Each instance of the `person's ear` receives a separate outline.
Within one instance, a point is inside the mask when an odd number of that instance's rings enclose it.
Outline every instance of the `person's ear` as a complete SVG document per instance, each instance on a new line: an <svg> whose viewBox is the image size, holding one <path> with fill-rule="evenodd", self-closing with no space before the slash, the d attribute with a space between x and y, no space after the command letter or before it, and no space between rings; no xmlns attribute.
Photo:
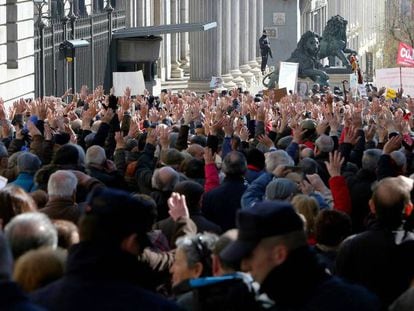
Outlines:
<svg viewBox="0 0 414 311"><path fill-rule="evenodd" d="M139 254L139 250L140 250L137 237L137 234L134 233L124 238L121 243L121 249L132 254L137 255Z"/></svg>
<svg viewBox="0 0 414 311"><path fill-rule="evenodd" d="M203 271L203 264L201 262L197 262L191 269L191 273L193 278L197 278L201 276Z"/></svg>
<svg viewBox="0 0 414 311"><path fill-rule="evenodd" d="M288 254L288 250L287 246L283 245L284 244L279 244L274 247L272 251L272 260L275 266L278 266L285 262L285 261L287 258Z"/></svg>
<svg viewBox="0 0 414 311"><path fill-rule="evenodd" d="M372 199L370 199L368 203L369 205L370 210L372 214L376 214L376 210L375 205Z"/></svg>
<svg viewBox="0 0 414 311"><path fill-rule="evenodd" d="M213 276L218 276L222 275L222 268L219 256L217 255L212 255L212 270Z"/></svg>

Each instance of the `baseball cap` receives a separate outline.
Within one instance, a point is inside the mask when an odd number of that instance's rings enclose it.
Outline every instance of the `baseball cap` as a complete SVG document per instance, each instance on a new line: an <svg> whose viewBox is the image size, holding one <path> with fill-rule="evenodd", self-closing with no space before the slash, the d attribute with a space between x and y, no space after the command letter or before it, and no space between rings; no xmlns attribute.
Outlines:
<svg viewBox="0 0 414 311"><path fill-rule="evenodd" d="M237 219L238 235L237 240L231 243L219 254L224 261L235 262L244 258L250 254L263 238L282 235L296 231L304 231L304 226L303 221L295 211L290 203L282 201L266 201L255 204L250 208L244 210L240 210L237 215Z"/></svg>

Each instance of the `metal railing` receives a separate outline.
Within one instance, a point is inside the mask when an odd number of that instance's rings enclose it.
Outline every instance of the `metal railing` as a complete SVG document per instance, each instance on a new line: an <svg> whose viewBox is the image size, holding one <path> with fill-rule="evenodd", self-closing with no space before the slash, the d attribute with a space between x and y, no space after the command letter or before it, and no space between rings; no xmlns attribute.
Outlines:
<svg viewBox="0 0 414 311"><path fill-rule="evenodd" d="M34 42L35 56L35 96L48 95L60 96L71 86L70 81L72 81L72 71L68 67L74 63L68 65L61 53L59 46L67 39L83 39L89 41L89 46L76 51L76 77L75 82L78 89L83 85L87 85L92 89L104 83L105 75L110 74L109 68L110 54L110 47L112 31L125 28L126 19L124 10L107 11L107 12L79 18L73 23L67 18L63 18L59 21L54 19L50 20L50 24L44 27L42 36L42 30L35 26L35 37ZM42 75L42 58L43 56L44 72ZM43 38L44 45L41 44ZM41 49L43 45L43 52Z"/></svg>

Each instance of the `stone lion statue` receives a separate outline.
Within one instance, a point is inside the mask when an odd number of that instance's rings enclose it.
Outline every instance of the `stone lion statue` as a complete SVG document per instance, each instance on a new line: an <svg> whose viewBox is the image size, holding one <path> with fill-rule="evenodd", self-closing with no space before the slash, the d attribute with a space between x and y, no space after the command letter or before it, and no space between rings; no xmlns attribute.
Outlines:
<svg viewBox="0 0 414 311"><path fill-rule="evenodd" d="M331 67L335 66L335 56L339 58L344 66L350 69L351 65L346 54L357 54L357 52L353 50L346 47L347 43L346 33L347 21L342 17L338 15L332 17L328 20L327 25L324 30L322 36L320 43L320 47L319 58L322 59L329 56L329 66Z"/></svg>
<svg viewBox="0 0 414 311"><path fill-rule="evenodd" d="M298 76L301 78L306 78L308 77L321 85L328 85L329 76L322 70L322 65L319 61L318 55L320 48L320 36L312 31L308 31L303 34L297 45L297 47L286 62L299 63ZM263 85L270 89L275 88L279 76L279 72L275 70L267 75L263 79Z"/></svg>

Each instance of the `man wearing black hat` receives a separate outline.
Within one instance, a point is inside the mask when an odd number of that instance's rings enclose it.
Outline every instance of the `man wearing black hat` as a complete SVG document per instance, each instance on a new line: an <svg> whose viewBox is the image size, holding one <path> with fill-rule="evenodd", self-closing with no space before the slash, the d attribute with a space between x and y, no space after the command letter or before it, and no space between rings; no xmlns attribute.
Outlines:
<svg viewBox="0 0 414 311"><path fill-rule="evenodd" d="M75 245L70 249L67 261L66 272L63 278L32 294L32 300L50 310L177 310L176 306L162 298L144 289L150 281L147 271L139 264L137 257L150 242L147 233L150 229L153 222L153 207L142 198L134 197L124 191L109 189L97 189L89 197L85 215L79 222L79 228L81 242Z"/></svg>
<svg viewBox="0 0 414 311"><path fill-rule="evenodd" d="M272 59L273 58L272 53L270 46L270 42L267 36L267 34L266 30L263 30L263 34L262 35L259 39L259 45L261 53L262 60L261 65L261 70L263 74L265 73L266 65L267 65L268 57L269 55Z"/></svg>
<svg viewBox="0 0 414 311"><path fill-rule="evenodd" d="M318 261L316 254L308 247L303 223L300 217L293 209L290 203L277 201L257 203L253 208L239 211L237 218L239 231L237 240L225 248L220 254L223 260L233 261L243 259L242 266L245 270L249 270L253 277L261 286L260 291L265 294L276 303L270 310L317 310L321 311L328 310L344 311L357 310L379 310L379 303L375 297L362 287L346 284L341 280L328 274Z"/></svg>

